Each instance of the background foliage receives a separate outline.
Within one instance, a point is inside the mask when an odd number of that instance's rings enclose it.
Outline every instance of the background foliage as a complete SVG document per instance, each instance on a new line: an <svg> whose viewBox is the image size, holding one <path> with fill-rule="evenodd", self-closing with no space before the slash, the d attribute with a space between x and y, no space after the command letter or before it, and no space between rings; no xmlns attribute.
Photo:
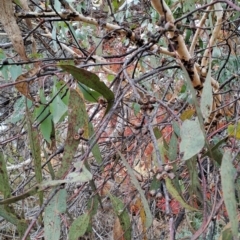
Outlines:
<svg viewBox="0 0 240 240"><path fill-rule="evenodd" d="M51 1L27 0L2 1L0 3L1 12L0 21L0 188L0 229L1 239L101 239L239 239L239 201L240 197L239 154L240 125L239 120L239 19L240 9L237 1L176 1L106 0L102 1L60 0Z"/></svg>

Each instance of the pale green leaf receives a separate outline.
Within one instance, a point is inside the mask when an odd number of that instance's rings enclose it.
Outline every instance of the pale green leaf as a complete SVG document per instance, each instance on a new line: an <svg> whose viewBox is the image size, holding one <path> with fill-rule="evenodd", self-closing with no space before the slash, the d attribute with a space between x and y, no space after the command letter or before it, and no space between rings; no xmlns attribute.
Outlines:
<svg viewBox="0 0 240 240"><path fill-rule="evenodd" d="M230 228L225 229L222 233L222 239L225 240L233 240L233 237L232 232Z"/></svg>
<svg viewBox="0 0 240 240"><path fill-rule="evenodd" d="M61 9L61 4L59 0L54 0L54 8L57 9L55 10L59 12Z"/></svg>
<svg viewBox="0 0 240 240"><path fill-rule="evenodd" d="M86 213L80 216L76 219L74 221L70 227L69 232L69 240L78 240L79 238L80 237L84 235L88 227L90 219L90 217L88 213Z"/></svg>
<svg viewBox="0 0 240 240"><path fill-rule="evenodd" d="M234 237L237 237L238 233L238 227L237 208L237 204L235 192L235 184L234 182L236 171L232 163L232 159L231 152L230 150L226 150L223 156L222 163L220 170L220 171L222 182L223 197L224 201L231 224L231 226L232 232Z"/></svg>
<svg viewBox="0 0 240 240"><path fill-rule="evenodd" d="M61 189L53 198L45 209L44 220L44 234L45 240L58 240L60 239L61 229L61 225L60 214L65 212L67 207L66 201L67 195L67 193L65 189Z"/></svg>
<svg viewBox="0 0 240 240"><path fill-rule="evenodd" d="M124 239L127 240L131 240L131 227L130 229L131 224L130 220L129 215L122 201L118 198L110 194L109 195L113 208L113 209L115 213L118 217L122 228L124 233Z"/></svg>
<svg viewBox="0 0 240 240"><path fill-rule="evenodd" d="M178 149L178 142L176 134L173 132L171 137L169 145L168 156L170 161L175 161L177 159Z"/></svg>
<svg viewBox="0 0 240 240"><path fill-rule="evenodd" d="M137 103L133 103L132 107L133 105L134 114L137 115L140 111L141 110L141 106Z"/></svg>
<svg viewBox="0 0 240 240"><path fill-rule="evenodd" d="M221 52L220 48L214 47L212 54L212 58L216 58L217 59L221 57Z"/></svg>
<svg viewBox="0 0 240 240"><path fill-rule="evenodd" d="M54 123L58 123L62 116L66 113L68 109L66 105L63 103L62 99L58 96L56 96L53 101L50 105L50 110L52 114L53 120Z"/></svg>
<svg viewBox="0 0 240 240"><path fill-rule="evenodd" d="M23 96L18 99L17 100L14 104L14 110L11 116L8 120L6 121L14 124L16 123L24 118L25 108L25 99Z"/></svg>
<svg viewBox="0 0 240 240"><path fill-rule="evenodd" d="M87 182L91 180L92 178L92 174L88 171L84 165L83 166L81 170L81 171L72 172L68 174L66 178L62 180L51 180L43 181L40 185L42 189L44 189L50 187L57 186L66 183L84 182Z"/></svg>
<svg viewBox="0 0 240 240"><path fill-rule="evenodd" d="M179 137L180 137L180 129L179 124L175 121L173 121L172 124L172 126L176 135Z"/></svg>
<svg viewBox="0 0 240 240"><path fill-rule="evenodd" d="M91 180L92 179L92 175L89 171L85 166L86 165L82 165L82 168L77 171L73 172L69 174L68 174L67 178L68 182L86 182ZM74 165L76 168L77 169L76 165L74 163Z"/></svg>
<svg viewBox="0 0 240 240"><path fill-rule="evenodd" d="M117 151L121 158L131 178L131 181L136 188L138 192L140 195L142 203L144 207L144 209L146 216L146 223L145 227L147 228L151 226L153 219L149 206L149 205L145 196L144 192L141 187L137 179L134 174L133 170L122 154L117 149Z"/></svg>
<svg viewBox="0 0 240 240"><path fill-rule="evenodd" d="M7 82L9 80L8 73L8 66L2 66L0 70L2 73L2 75Z"/></svg>
<svg viewBox="0 0 240 240"><path fill-rule="evenodd" d="M13 65L15 66L10 66L9 69L9 71L11 75L13 81L15 81L22 73L22 68L21 66Z"/></svg>
<svg viewBox="0 0 240 240"><path fill-rule="evenodd" d="M180 145L180 151L184 154L182 158L182 160L187 160L189 159L201 151L204 146L205 142L204 136L199 123L198 119L193 120L185 120L182 125L180 131L181 140Z"/></svg>

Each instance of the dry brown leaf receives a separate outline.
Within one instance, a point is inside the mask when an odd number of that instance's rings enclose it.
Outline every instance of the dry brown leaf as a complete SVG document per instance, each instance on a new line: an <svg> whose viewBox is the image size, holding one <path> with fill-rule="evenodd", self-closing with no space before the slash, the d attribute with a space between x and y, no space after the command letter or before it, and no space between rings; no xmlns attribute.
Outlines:
<svg viewBox="0 0 240 240"><path fill-rule="evenodd" d="M32 84L30 83L26 81L27 82L21 82L16 84L15 86L18 91L26 97L31 100L34 101L33 97L30 95L29 88L29 84ZM27 80L28 78L32 78L39 70L39 69L40 68L36 67L31 70L25 73L20 75L16 80L16 82Z"/></svg>
<svg viewBox="0 0 240 240"><path fill-rule="evenodd" d="M107 196L113 188L113 183L110 181L105 182L103 181L98 181L97 184L98 188L100 188L100 190L99 195L103 197Z"/></svg>
<svg viewBox="0 0 240 240"><path fill-rule="evenodd" d="M142 202L140 198L138 197L135 203L136 207L139 209L139 213L141 220L143 235L143 240L147 240L146 231L146 226L145 228L146 220L146 216Z"/></svg>
<svg viewBox="0 0 240 240"><path fill-rule="evenodd" d="M13 10L12 1L5 0L1 0L0 3L1 14L0 15L0 21L2 24L4 29L11 41L15 50L23 60L27 61L28 59L26 54L23 40L20 29L19 28L16 22L16 19L15 19Z"/></svg>
<svg viewBox="0 0 240 240"><path fill-rule="evenodd" d="M120 223L119 218L115 218L115 220L113 230L113 240L125 240L124 235L124 231L123 233L122 227Z"/></svg>

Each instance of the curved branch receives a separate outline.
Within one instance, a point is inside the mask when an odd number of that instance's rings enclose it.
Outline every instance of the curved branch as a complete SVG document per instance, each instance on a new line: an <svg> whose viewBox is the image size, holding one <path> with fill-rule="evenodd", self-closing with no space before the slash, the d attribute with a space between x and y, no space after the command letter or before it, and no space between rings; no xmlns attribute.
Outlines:
<svg viewBox="0 0 240 240"><path fill-rule="evenodd" d="M207 73L207 68L210 56L211 56L212 47L214 46L218 38L219 32L221 31L221 27L223 22L223 9L220 3L217 3L214 7L216 11L215 13L217 17L217 20L215 26L208 44L207 48L204 53L201 63L201 75L204 77L206 77Z"/></svg>
<svg viewBox="0 0 240 240"><path fill-rule="evenodd" d="M167 5L164 0L153 0L151 1L152 5L161 16L164 16L166 22L165 27L166 28L170 44L174 49L177 54L177 58L179 58L187 70L191 80L194 88L196 89L200 89L202 88L202 84L200 80L196 66L196 65L193 61L184 41L183 37L179 32L176 27L174 23L175 20L172 13L170 9Z"/></svg>
<svg viewBox="0 0 240 240"><path fill-rule="evenodd" d="M198 39L200 35L203 31L201 28L202 28L208 16L209 12L212 8L212 5L207 8L207 12L203 13L205 14L203 15L198 27L196 32L193 38L189 51L191 56L193 56L196 44Z"/></svg>

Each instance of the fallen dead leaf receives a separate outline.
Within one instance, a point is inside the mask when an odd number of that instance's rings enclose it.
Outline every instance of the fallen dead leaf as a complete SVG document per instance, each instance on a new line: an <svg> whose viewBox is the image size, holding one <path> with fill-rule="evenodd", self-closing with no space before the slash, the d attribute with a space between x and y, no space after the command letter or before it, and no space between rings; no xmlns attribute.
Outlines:
<svg viewBox="0 0 240 240"><path fill-rule="evenodd" d="M23 60L27 61L28 59L25 50L23 39L18 25L17 25L13 10L12 1L3 0L1 1L0 2L0 6L1 12L0 17L0 21L2 24L4 29L11 41L15 50Z"/></svg>
<svg viewBox="0 0 240 240"><path fill-rule="evenodd" d="M30 93L29 88L29 84L32 84L30 83L26 81L27 82L21 82L16 84L15 86L18 91L26 97L32 101L34 101L34 100ZM32 77L40 70L38 69L40 68L36 67L31 70L25 73L20 75L16 80L16 82L27 80L27 79Z"/></svg>

